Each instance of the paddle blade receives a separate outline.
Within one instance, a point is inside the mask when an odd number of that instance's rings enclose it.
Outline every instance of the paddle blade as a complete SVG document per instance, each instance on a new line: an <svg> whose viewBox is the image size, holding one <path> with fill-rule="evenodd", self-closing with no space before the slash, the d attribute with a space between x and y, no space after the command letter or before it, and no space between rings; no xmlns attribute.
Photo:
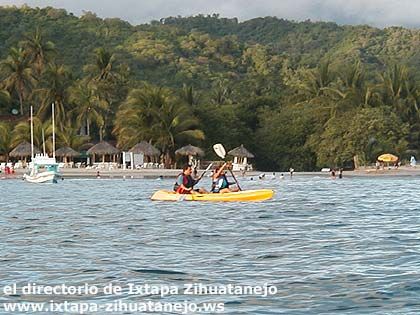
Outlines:
<svg viewBox="0 0 420 315"><path fill-rule="evenodd" d="M215 144L213 147L213 148L215 152L220 158L224 159L226 155L226 153L225 149L222 144L218 143L220 144Z"/></svg>

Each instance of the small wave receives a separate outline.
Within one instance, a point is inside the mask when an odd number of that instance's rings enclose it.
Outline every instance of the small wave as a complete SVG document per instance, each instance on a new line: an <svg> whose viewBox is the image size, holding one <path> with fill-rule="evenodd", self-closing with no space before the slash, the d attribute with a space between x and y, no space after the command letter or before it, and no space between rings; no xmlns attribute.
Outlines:
<svg viewBox="0 0 420 315"><path fill-rule="evenodd" d="M258 256L257 259L276 259L281 257L278 255L267 254L267 255Z"/></svg>
<svg viewBox="0 0 420 315"><path fill-rule="evenodd" d="M131 271L138 273L157 274L165 274L182 275L186 275L186 273L182 272L169 270L153 269L135 269Z"/></svg>

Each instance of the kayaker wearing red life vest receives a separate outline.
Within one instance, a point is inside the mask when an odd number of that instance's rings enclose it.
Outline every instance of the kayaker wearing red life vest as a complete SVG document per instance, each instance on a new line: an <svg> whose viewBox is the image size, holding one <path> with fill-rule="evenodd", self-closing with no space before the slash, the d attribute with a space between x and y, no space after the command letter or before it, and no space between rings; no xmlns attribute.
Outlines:
<svg viewBox="0 0 420 315"><path fill-rule="evenodd" d="M193 171L191 166L187 164L183 168L183 172L177 176L176 183L175 181L174 187L174 191L181 194L207 193L209 193L207 191L202 188L198 189L199 190L194 190L194 186L198 183L201 178L197 179L194 179L191 175Z"/></svg>

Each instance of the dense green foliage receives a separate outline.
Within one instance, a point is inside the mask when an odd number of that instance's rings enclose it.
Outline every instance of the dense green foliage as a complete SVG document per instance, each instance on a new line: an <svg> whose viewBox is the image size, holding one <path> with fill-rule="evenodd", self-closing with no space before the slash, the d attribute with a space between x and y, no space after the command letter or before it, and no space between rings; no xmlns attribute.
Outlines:
<svg viewBox="0 0 420 315"><path fill-rule="evenodd" d="M133 26L119 19L101 19L89 12L79 18L62 10L52 8L34 9L25 6L21 8L0 8L0 115L10 115L13 109L19 111L23 121L14 127L3 122L0 126L0 152L7 155L16 142L27 138L26 117L32 104L41 123L45 125L50 118L49 104L55 103L59 125L58 144L79 147L85 141L116 140L120 148L126 149L142 140L149 141L161 149L166 164L173 163L173 153L178 147L190 143L203 147L212 159L211 147L213 143L223 142L228 149L243 144L256 155L258 169L284 170L292 167L298 170L312 170L322 167L350 165L355 155L364 163L373 163L377 155L386 151L407 158L412 154L420 153L419 71L420 57L416 47L420 37L420 31L401 28L378 29L366 26L340 26L333 23L292 22L270 17L241 22L217 16L171 17L143 25Z"/></svg>

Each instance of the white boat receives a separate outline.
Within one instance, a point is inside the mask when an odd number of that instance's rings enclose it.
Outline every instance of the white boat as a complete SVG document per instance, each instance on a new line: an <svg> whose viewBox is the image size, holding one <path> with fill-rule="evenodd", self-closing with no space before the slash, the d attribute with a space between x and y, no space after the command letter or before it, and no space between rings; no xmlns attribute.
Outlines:
<svg viewBox="0 0 420 315"><path fill-rule="evenodd" d="M33 183L46 183L44 182L56 183L62 178L62 174L59 171L59 166L55 158L50 157L47 155L41 154L37 154L32 160L29 166L29 173L24 174L23 178L28 182Z"/></svg>
<svg viewBox="0 0 420 315"><path fill-rule="evenodd" d="M53 157L49 157L46 153L45 146L44 131L43 134L43 154L38 154L34 156L33 141L33 109L31 105L31 155L32 159L29 165L29 172L23 175L23 179L31 183L47 183L45 182L57 183L59 179L62 179L62 175L59 171L59 165L56 161L55 156L55 137L54 108L54 104L52 104L52 113L53 143Z"/></svg>

